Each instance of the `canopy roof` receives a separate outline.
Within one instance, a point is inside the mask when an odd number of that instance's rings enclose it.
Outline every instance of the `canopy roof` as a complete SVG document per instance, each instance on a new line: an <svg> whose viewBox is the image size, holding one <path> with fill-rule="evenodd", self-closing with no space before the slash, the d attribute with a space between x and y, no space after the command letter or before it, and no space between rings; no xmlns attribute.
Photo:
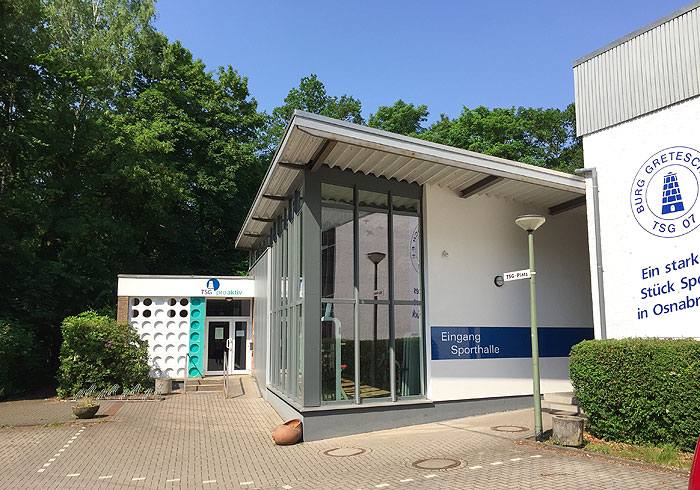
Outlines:
<svg viewBox="0 0 700 490"><path fill-rule="evenodd" d="M236 241L236 248L254 249L260 240L270 232L270 220L280 214L296 180L300 172L307 168L314 172L322 165L422 185L435 185L450 189L464 197L485 194L489 196L508 199L542 209L547 207L552 214L585 204L585 179L578 176L375 129L297 110L290 121Z"/></svg>

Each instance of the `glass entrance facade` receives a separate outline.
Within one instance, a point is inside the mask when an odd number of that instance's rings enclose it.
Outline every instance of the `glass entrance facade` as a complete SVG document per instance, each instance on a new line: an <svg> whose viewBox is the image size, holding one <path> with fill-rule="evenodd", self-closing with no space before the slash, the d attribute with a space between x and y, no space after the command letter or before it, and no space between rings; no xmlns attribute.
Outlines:
<svg viewBox="0 0 700 490"><path fill-rule="evenodd" d="M421 397L424 393L424 352L421 205L422 190L419 186L321 167L317 173L306 169L299 189L285 206L282 216L276 221L269 243L272 249L272 301L269 387L303 406L317 406L325 404L361 404L372 400L395 401L407 397Z"/></svg>

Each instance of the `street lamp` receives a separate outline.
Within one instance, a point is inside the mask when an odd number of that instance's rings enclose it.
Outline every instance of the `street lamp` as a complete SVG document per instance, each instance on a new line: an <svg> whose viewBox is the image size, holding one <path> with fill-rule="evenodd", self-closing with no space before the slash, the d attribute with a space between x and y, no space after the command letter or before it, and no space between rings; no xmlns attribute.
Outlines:
<svg viewBox="0 0 700 490"><path fill-rule="evenodd" d="M540 215L529 214L517 217L514 223L528 233L529 264L530 274L530 306L531 328L531 338L533 381L534 412L535 418L535 436L537 441L542 441L542 417L540 393L540 381L539 364L538 339L536 313L535 274L534 267L534 245L533 234L541 225L545 223L545 218Z"/></svg>
<svg viewBox="0 0 700 490"><path fill-rule="evenodd" d="M372 386L376 387L375 379L376 371L377 344L378 328L377 324L378 320L378 304L375 302L374 305L373 338L373 345L372 368L371 374ZM378 299L377 293L378 283L378 265L386 256L386 254L382 252L371 252L366 254L368 258L374 265L374 287L373 291L374 301Z"/></svg>

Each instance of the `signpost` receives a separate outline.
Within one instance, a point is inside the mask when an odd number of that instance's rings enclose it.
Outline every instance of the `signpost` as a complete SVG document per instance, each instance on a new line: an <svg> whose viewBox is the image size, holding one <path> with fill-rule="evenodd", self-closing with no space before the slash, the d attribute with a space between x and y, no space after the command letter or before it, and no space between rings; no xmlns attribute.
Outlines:
<svg viewBox="0 0 700 490"><path fill-rule="evenodd" d="M531 273L531 269L526 269L522 270L503 273L503 280L507 282L508 281L518 280L523 279L529 279L534 272Z"/></svg>

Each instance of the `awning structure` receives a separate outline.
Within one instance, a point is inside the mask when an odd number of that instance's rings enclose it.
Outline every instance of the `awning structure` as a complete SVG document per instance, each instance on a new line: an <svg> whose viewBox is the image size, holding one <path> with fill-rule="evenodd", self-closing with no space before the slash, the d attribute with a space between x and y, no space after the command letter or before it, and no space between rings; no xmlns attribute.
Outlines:
<svg viewBox="0 0 700 490"><path fill-rule="evenodd" d="M423 185L435 185L453 190L465 199L475 194L507 199L539 208L548 208L551 214L556 214L585 204L585 179L578 176L400 135L301 111L295 111L236 241L236 248L254 249L259 241L269 234L272 221L287 204L292 187L301 172L307 169L312 172L324 165L335 168Z"/></svg>

